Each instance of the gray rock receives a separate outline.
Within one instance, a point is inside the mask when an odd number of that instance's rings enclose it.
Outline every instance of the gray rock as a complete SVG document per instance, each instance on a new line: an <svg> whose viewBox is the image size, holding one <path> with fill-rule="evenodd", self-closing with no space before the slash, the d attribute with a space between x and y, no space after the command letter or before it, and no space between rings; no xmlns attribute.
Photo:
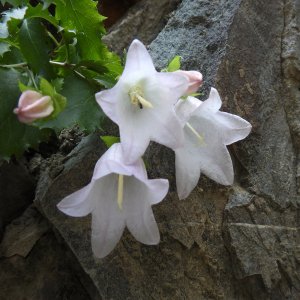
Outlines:
<svg viewBox="0 0 300 300"><path fill-rule="evenodd" d="M98 299L92 295L89 295L84 286L89 284L86 282L82 283L80 275L80 270L76 269L77 261L71 256L70 251L62 244L58 243L53 233L49 231L38 241L26 258L17 255L0 260L0 299L7 300L70 300L81 300Z"/></svg>
<svg viewBox="0 0 300 300"><path fill-rule="evenodd" d="M142 0L129 9L125 16L110 29L107 35L103 37L103 41L114 51L122 55L124 50L126 50L128 46L132 41L133 39L138 38L146 44L150 43L157 35L164 26L167 20L167 16L173 11L180 2L180 0Z"/></svg>
<svg viewBox="0 0 300 300"><path fill-rule="evenodd" d="M61 235L97 288L100 296L106 299L299 299L299 187L296 182L299 177L299 43L298 0L275 0L271 1L233 0L210 1L206 0L183 0L164 29L150 46L151 53L158 68L163 68L174 55L182 55L184 69L198 69L203 72L206 82L204 89L206 95L209 86L217 86L224 101L223 109L242 116L252 123L253 131L249 138L230 147L235 167L236 181L233 187L225 188L215 184L202 175L198 186L187 200L179 201L175 192L174 179L174 154L166 148L153 144L146 157L150 164L150 176L155 177L166 177L172 182L170 192L162 203L153 208L161 233L161 243L156 246L146 246L136 242L127 231L111 255L101 260L94 258L90 248L90 218L69 218L56 211L56 204L65 196L87 184L90 180L95 162L105 149L96 135L83 140L81 144L70 153L65 162L59 161L61 173L51 177L47 171L40 181L37 192L36 202L40 209Z"/></svg>
<svg viewBox="0 0 300 300"><path fill-rule="evenodd" d="M25 165L21 162L16 162L12 161L8 162L3 161L0 166L0 233L2 229L1 227L6 225L12 220L21 214L26 207L33 201L36 184L34 178L29 173Z"/></svg>
<svg viewBox="0 0 300 300"><path fill-rule="evenodd" d="M29 206L21 216L13 221L13 222L6 226L4 236L2 241L0 245L0 257L10 257L14 255L18 255L24 257L28 255L36 243L49 229L49 225L46 219L42 217L38 211L32 206Z"/></svg>

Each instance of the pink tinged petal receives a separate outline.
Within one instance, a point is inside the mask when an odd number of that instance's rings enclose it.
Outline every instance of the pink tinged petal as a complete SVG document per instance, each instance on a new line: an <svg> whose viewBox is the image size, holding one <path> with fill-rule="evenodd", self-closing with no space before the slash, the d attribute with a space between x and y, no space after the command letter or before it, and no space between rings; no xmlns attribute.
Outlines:
<svg viewBox="0 0 300 300"><path fill-rule="evenodd" d="M57 204L58 209L69 216L78 217L86 216L87 214L91 213L94 208L94 203L98 200L97 189L94 185L98 183L92 181L92 182L83 188L66 197L61 201Z"/></svg>
<svg viewBox="0 0 300 300"><path fill-rule="evenodd" d="M120 210L117 203L117 184L118 176L115 174L111 174L101 179L102 186L98 190L98 201L96 202L96 206L92 213L92 232L91 236L92 244L92 248L93 252L96 257L102 258L109 254L114 248L120 239L125 227L125 223L123 211Z"/></svg>
<svg viewBox="0 0 300 300"><path fill-rule="evenodd" d="M192 114L202 103L202 101L194 97L190 96L185 99L180 99L175 105L175 111L177 116L181 122L183 127L185 124L189 119Z"/></svg>
<svg viewBox="0 0 300 300"><path fill-rule="evenodd" d="M127 226L132 235L139 241L145 244L153 245L159 243L160 237L158 228L151 207L151 203L154 202L159 203L165 196L168 189L168 182L164 180L158 180L151 182L151 180L146 180L145 183L138 181L133 177L126 177L124 184L124 200L123 207ZM152 190L156 188L159 190Z"/></svg>
<svg viewBox="0 0 300 300"><path fill-rule="evenodd" d="M252 127L250 123L238 116L224 112L217 112L214 116L215 121L223 132L223 140L225 144L225 145L229 145L243 139L248 136L251 131Z"/></svg>
<svg viewBox="0 0 300 300"><path fill-rule="evenodd" d="M197 154L193 153L193 151L189 151L188 147L184 147L176 150L175 151L176 178L177 194L178 192L179 199L183 199L187 198L192 191L196 186L198 182L200 175L200 165L198 161Z"/></svg>
<svg viewBox="0 0 300 300"><path fill-rule="evenodd" d="M131 76L132 74L133 73L140 72L144 74L151 74L156 72L155 68L154 67L153 62L146 48L139 40L135 39L131 44L128 50L127 54L125 67L123 72L122 77Z"/></svg>
<svg viewBox="0 0 300 300"><path fill-rule="evenodd" d="M37 119L40 118L48 116L52 113L54 109L52 104L51 97L47 96L44 96L36 101L30 105L29 105L22 109L22 113L28 117L35 118Z"/></svg>
<svg viewBox="0 0 300 300"><path fill-rule="evenodd" d="M24 108L27 106L32 104L44 96L36 91L28 90L22 93L19 100L18 106Z"/></svg>
<svg viewBox="0 0 300 300"><path fill-rule="evenodd" d="M202 84L203 82L203 77L201 73L197 71L187 71L179 70L173 73L175 73L184 76L188 79L188 87L185 93L186 94L191 94L196 92Z"/></svg>

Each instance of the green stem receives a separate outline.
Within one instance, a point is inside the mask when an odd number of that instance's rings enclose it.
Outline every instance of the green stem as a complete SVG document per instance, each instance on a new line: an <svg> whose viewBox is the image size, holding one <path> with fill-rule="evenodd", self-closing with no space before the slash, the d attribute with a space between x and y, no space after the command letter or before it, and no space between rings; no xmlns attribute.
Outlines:
<svg viewBox="0 0 300 300"><path fill-rule="evenodd" d="M47 30L47 33L49 37L50 37L57 47L60 46L59 42L58 42L54 36L53 36L51 32Z"/></svg>
<svg viewBox="0 0 300 300"><path fill-rule="evenodd" d="M38 91L38 88L34 78L33 74L29 68L27 68L27 72L36 90L37 89Z"/></svg>
<svg viewBox="0 0 300 300"><path fill-rule="evenodd" d="M22 68L27 66L27 63L23 62L23 63L12 64L6 65L0 65L0 67L7 68Z"/></svg>

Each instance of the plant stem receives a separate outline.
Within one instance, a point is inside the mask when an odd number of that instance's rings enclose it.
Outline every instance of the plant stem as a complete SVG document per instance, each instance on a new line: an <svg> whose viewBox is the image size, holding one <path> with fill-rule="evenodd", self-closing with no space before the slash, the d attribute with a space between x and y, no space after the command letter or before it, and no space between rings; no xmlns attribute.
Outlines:
<svg viewBox="0 0 300 300"><path fill-rule="evenodd" d="M54 36L53 36L51 32L47 30L47 33L48 35L52 40L55 44L56 46L60 46L59 42L58 42Z"/></svg>
<svg viewBox="0 0 300 300"><path fill-rule="evenodd" d="M6 65L0 65L0 67L7 68L22 68L27 66L27 63L23 62L23 63L12 64Z"/></svg>

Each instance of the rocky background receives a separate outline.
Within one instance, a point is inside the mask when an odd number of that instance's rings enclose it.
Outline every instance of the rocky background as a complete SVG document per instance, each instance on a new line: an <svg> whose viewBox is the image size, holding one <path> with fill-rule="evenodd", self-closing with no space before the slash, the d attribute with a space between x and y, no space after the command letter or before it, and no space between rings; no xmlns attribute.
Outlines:
<svg viewBox="0 0 300 300"><path fill-rule="evenodd" d="M201 70L206 81L203 90L207 95L208 87L215 86L223 98L223 110L238 114L252 123L253 131L247 139L230 147L235 167L235 184L231 187L223 187L202 176L198 186L186 201L178 201L174 183L174 154L169 149L153 144L147 154L151 176L168 178L171 183L170 193L162 203L153 208L161 233L161 243L157 246L146 246L136 242L127 231L115 250L105 259L94 259L90 247L90 218L70 218L60 213L55 206L63 197L89 183L95 162L105 150L97 134L85 138L76 128L66 131L49 145L41 145L41 152L28 153L21 161L1 162L0 170L0 300L97 299L294 299L300 299L300 237L299 233L300 173L300 35L299 30L300 0L186 0L178 1L158 0L150 1L127 1L127 7L116 13L118 21L112 26L105 40L119 54L136 36L148 45L158 70L163 68L174 55L182 55L183 69ZM116 130L107 124L108 133Z"/></svg>

